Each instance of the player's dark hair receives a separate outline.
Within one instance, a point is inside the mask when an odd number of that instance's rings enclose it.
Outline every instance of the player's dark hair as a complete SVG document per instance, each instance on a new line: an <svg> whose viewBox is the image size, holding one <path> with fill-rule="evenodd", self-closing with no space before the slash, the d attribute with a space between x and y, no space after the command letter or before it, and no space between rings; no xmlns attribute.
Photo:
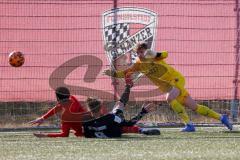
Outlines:
<svg viewBox="0 0 240 160"><path fill-rule="evenodd" d="M60 100L62 100L69 99L70 95L70 92L68 88L64 87L58 87L55 91L57 99Z"/></svg>
<svg viewBox="0 0 240 160"><path fill-rule="evenodd" d="M90 111L96 113L98 113L100 111L101 107L101 100L97 99L99 98L93 97L88 97L86 101L86 102L88 106Z"/></svg>
<svg viewBox="0 0 240 160"><path fill-rule="evenodd" d="M147 43L143 42L138 44L137 43L136 50L137 51L141 49L148 49L148 47Z"/></svg>

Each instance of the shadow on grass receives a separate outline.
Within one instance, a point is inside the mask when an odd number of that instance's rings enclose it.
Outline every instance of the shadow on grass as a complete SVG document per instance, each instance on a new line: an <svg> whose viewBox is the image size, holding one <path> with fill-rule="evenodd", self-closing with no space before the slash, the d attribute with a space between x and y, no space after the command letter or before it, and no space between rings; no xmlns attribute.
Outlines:
<svg viewBox="0 0 240 160"><path fill-rule="evenodd" d="M233 136L227 135L225 136L221 135L217 135L213 134L212 136L204 136L204 134L201 136L199 136L199 134L195 136L194 134L189 134L192 136L182 135L177 136L175 135L169 135L169 136L165 134L166 135L152 136L148 136L140 135L142 136L136 135L125 135L120 138L108 139L106 140L109 141L141 141L158 140L197 140L201 139L203 140L207 140L212 139L210 140L227 139L231 139L235 138L236 139L240 139L240 131L236 132L231 132L227 131L229 132L221 132L223 133L227 133L234 134ZM236 136L236 134L239 134L239 136ZM185 133L188 134L190 133ZM107 139L102 139L105 140Z"/></svg>
<svg viewBox="0 0 240 160"><path fill-rule="evenodd" d="M202 139L203 140L207 140L211 139L212 140L227 139L231 139L235 138L240 139L240 134L238 137L234 136L215 136L217 137L212 136L196 137L172 137L156 136L145 136L141 137L137 136L125 136L120 138L116 138L102 139L100 140L113 141L144 141L155 140L153 141L160 140L198 140Z"/></svg>
<svg viewBox="0 0 240 160"><path fill-rule="evenodd" d="M240 131L222 131L222 133L237 134L239 134L240 132Z"/></svg>

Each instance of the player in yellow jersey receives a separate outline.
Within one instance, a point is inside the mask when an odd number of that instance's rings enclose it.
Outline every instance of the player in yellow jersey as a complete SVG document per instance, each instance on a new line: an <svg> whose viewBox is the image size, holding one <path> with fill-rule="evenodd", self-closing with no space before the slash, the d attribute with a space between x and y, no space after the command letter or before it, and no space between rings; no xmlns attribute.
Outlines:
<svg viewBox="0 0 240 160"><path fill-rule="evenodd" d="M172 109L181 117L186 126L181 131L188 132L194 132L195 128L186 112L184 107L187 107L200 114L209 117L219 120L230 130L232 130L232 125L229 121L227 115L221 115L206 106L198 104L194 101L188 92L185 88L185 80L184 76L164 61L164 59L168 57L168 52L166 51L156 52L149 49L146 43L141 43L137 45L136 50L139 58L136 63L129 68L123 71L105 70L103 73L106 75L118 78L122 78L128 76L129 76L135 72L141 72L151 80L159 89L162 93L166 93L166 98L167 102L171 105Z"/></svg>

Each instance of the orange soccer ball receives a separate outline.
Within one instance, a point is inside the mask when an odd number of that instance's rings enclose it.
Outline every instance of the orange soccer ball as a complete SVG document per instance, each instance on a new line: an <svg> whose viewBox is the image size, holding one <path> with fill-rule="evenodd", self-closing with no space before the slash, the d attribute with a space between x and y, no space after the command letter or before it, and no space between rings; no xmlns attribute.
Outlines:
<svg viewBox="0 0 240 160"><path fill-rule="evenodd" d="M19 67L23 65L25 61L25 59L23 53L19 51L14 51L10 53L9 56L9 64L14 67Z"/></svg>

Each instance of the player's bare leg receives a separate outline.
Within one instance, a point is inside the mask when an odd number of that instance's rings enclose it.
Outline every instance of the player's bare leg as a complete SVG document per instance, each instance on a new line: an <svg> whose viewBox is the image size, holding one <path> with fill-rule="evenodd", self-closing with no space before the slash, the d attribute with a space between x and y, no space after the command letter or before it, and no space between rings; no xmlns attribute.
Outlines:
<svg viewBox="0 0 240 160"><path fill-rule="evenodd" d="M216 119L216 120L220 120L229 130L232 130L232 125L229 121L227 115L222 115L209 108L208 107L203 105L197 104L195 100L193 100L191 96L187 96L185 100L185 101L184 105L189 108L193 110L194 111L195 111L201 115Z"/></svg>
<svg viewBox="0 0 240 160"><path fill-rule="evenodd" d="M177 88L173 87L170 92L169 91L166 97L166 99L171 106L174 111L180 116L186 126L182 131L187 132L194 132L195 130L195 128L191 122L189 116L188 116L184 107L181 103L177 101L177 98L180 94L180 90Z"/></svg>

